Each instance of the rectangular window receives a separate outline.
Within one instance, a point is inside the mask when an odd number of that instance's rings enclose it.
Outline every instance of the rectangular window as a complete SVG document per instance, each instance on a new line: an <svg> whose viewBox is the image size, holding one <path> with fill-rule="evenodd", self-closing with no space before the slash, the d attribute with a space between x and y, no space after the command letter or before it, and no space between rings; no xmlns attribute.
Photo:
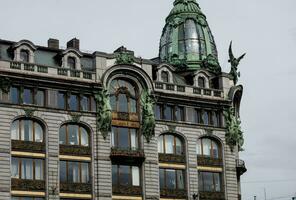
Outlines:
<svg viewBox="0 0 296 200"><path fill-rule="evenodd" d="M122 186L128 186L132 185L130 183L131 174L130 173L130 166L126 166L122 165L120 166L119 167L119 175L120 173L119 184Z"/></svg>
<svg viewBox="0 0 296 200"><path fill-rule="evenodd" d="M81 104L81 109L79 110L84 111L89 111L90 109L90 98L87 96L82 96L80 102L81 100L80 106Z"/></svg>
<svg viewBox="0 0 296 200"><path fill-rule="evenodd" d="M43 174L44 174L43 171L44 167L43 165L43 161L41 160L35 160L35 180L42 180L44 179Z"/></svg>
<svg viewBox="0 0 296 200"><path fill-rule="evenodd" d="M21 164L21 179L33 180L33 160L31 159L27 159L23 158Z"/></svg>
<svg viewBox="0 0 296 200"><path fill-rule="evenodd" d="M140 174L139 167L133 166L132 167L132 185L135 186L140 186Z"/></svg>
<svg viewBox="0 0 296 200"><path fill-rule="evenodd" d="M19 159L17 158L12 157L11 162L12 169L11 170L11 178L19 178L20 173L18 172L20 171L19 168Z"/></svg>
<svg viewBox="0 0 296 200"><path fill-rule="evenodd" d="M60 172L59 170L60 178L60 182L67 182L67 162L65 161L60 161Z"/></svg>
<svg viewBox="0 0 296 200"><path fill-rule="evenodd" d="M62 92L58 92L57 96L58 100L57 102L59 110L60 109L66 109L66 93Z"/></svg>
<svg viewBox="0 0 296 200"><path fill-rule="evenodd" d="M160 168L159 171L159 175L160 187L161 189L178 190L178 189L182 190L186 187L184 187L185 183L184 172L183 170L171 169L164 169Z"/></svg>
<svg viewBox="0 0 296 200"><path fill-rule="evenodd" d="M221 177L220 173L208 172L199 172L199 189L200 191L213 192L220 192L222 190L221 185Z"/></svg>
<svg viewBox="0 0 296 200"><path fill-rule="evenodd" d="M137 129L126 128L120 127L112 127L112 131L111 140L112 146L115 147L122 149L126 149L137 150L139 146L139 140L138 133Z"/></svg>
<svg viewBox="0 0 296 200"><path fill-rule="evenodd" d="M176 121L184 121L185 112L184 111L184 107L177 106L176 109L175 115L176 117Z"/></svg>
<svg viewBox="0 0 296 200"><path fill-rule="evenodd" d="M85 162L65 161L60 161L59 165L60 171L60 182L65 183L89 183L90 181L90 167L89 163Z"/></svg>
<svg viewBox="0 0 296 200"><path fill-rule="evenodd" d="M15 87L11 87L10 92L10 97L11 103L15 104L19 104L20 102L20 92L19 88Z"/></svg>
<svg viewBox="0 0 296 200"><path fill-rule="evenodd" d="M122 186L140 186L140 168L136 166L118 165L112 165L112 185L115 186L119 187Z"/></svg>
<svg viewBox="0 0 296 200"><path fill-rule="evenodd" d="M157 104L155 107L155 117L158 121L159 120L163 118L162 115L163 105Z"/></svg>
<svg viewBox="0 0 296 200"><path fill-rule="evenodd" d="M35 104L39 106L43 106L41 107L45 106L45 91L43 90L37 90L36 97L35 95L36 100Z"/></svg>
<svg viewBox="0 0 296 200"><path fill-rule="evenodd" d="M165 106L164 113L164 119L167 120L173 120L174 118L174 111L173 113L174 109L174 106L170 105L166 105L168 106Z"/></svg>
<svg viewBox="0 0 296 200"><path fill-rule="evenodd" d="M90 97L91 106L91 110L92 112L96 112L96 102L94 98L95 97Z"/></svg>
<svg viewBox="0 0 296 200"><path fill-rule="evenodd" d="M69 178L68 181L72 183L80 183L79 165L79 163L77 162L68 162L68 174Z"/></svg>
<svg viewBox="0 0 296 200"><path fill-rule="evenodd" d="M187 107L186 109L187 121L191 122L192 123L196 123L196 112L194 108L192 107Z"/></svg>
<svg viewBox="0 0 296 200"><path fill-rule="evenodd" d="M24 88L23 93L23 104L33 104L33 90L29 88Z"/></svg>
<svg viewBox="0 0 296 200"><path fill-rule="evenodd" d="M79 102L78 104L79 100L78 95L72 94L69 96L68 102L69 108L69 110L76 111L80 110L79 109Z"/></svg>

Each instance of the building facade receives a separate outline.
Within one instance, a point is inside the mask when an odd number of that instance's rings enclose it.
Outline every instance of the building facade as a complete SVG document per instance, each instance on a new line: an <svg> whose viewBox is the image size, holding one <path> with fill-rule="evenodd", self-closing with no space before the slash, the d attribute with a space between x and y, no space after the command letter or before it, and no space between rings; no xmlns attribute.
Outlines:
<svg viewBox="0 0 296 200"><path fill-rule="evenodd" d="M0 39L0 200L55 200L86 199L109 200L158 200L189 199L212 200L240 200L240 177L246 170L244 163L238 156L244 142L240 128L239 111L243 87L237 84L238 73L237 68L242 56L235 59L230 48L231 73L223 73L219 64L215 42L205 17L195 0L175 0L173 8L166 20L160 42L159 57L152 59L135 58L134 52L121 47L111 53L96 52L90 53L80 51L78 39L74 38L67 43L67 48L61 50L58 39L49 39L47 47L39 46L28 40L14 42Z"/></svg>

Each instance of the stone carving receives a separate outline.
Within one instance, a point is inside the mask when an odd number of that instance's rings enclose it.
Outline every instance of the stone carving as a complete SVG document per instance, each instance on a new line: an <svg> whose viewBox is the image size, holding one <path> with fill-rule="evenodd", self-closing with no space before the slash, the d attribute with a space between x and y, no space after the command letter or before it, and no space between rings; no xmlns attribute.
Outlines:
<svg viewBox="0 0 296 200"><path fill-rule="evenodd" d="M37 110L30 108L26 108L25 110L24 108L25 116L29 118L34 116L34 112Z"/></svg>
<svg viewBox="0 0 296 200"><path fill-rule="evenodd" d="M10 90L11 84L12 84L11 80L7 77L0 77L0 88L4 93L8 93Z"/></svg>
<svg viewBox="0 0 296 200"><path fill-rule="evenodd" d="M231 69L230 73L229 73L232 78L234 82L234 84L235 86L238 80L238 77L240 77L240 72L238 72L238 66L240 62L244 57L246 54L246 53L242 55L238 58L235 58L233 54L232 47L232 43L231 41L229 48L229 58L228 62L231 63Z"/></svg>
<svg viewBox="0 0 296 200"><path fill-rule="evenodd" d="M221 72L221 68L218 61L216 57L215 57L211 54L209 54L202 62L202 67L214 73L219 73Z"/></svg>
<svg viewBox="0 0 296 200"><path fill-rule="evenodd" d="M226 123L226 142L230 147L232 152L236 144L238 147L239 151L243 151L243 149L242 147L244 143L243 133L240 126L241 122L235 115L234 110L233 108L230 108L225 111L224 112L225 119Z"/></svg>
<svg viewBox="0 0 296 200"><path fill-rule="evenodd" d="M101 131L102 134L104 138L105 139L110 131L111 131L112 113L111 108L109 94L107 90L105 89L102 90L95 94L95 98L97 105L97 130Z"/></svg>
<svg viewBox="0 0 296 200"><path fill-rule="evenodd" d="M134 57L133 52L128 50L124 47L123 46L121 47L115 51L116 58L116 62L114 63L119 64L130 64L134 63Z"/></svg>
<svg viewBox="0 0 296 200"><path fill-rule="evenodd" d="M153 97L151 96L147 90L143 90L141 96L142 114L142 122L141 127L142 133L146 139L148 143L149 143L151 139L154 135L155 122L154 109L154 105L155 101Z"/></svg>
<svg viewBox="0 0 296 200"><path fill-rule="evenodd" d="M71 121L75 123L79 123L80 121L81 116L83 116L81 114L71 113L72 120Z"/></svg>

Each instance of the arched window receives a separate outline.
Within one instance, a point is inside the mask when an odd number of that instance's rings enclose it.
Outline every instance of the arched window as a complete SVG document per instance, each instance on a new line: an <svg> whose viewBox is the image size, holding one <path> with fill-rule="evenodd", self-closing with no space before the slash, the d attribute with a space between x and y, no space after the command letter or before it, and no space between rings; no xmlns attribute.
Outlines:
<svg viewBox="0 0 296 200"><path fill-rule="evenodd" d="M72 69L76 69L76 61L74 57L68 57L67 63L69 68Z"/></svg>
<svg viewBox="0 0 296 200"><path fill-rule="evenodd" d="M184 146L182 140L178 137L174 135L170 134L166 134L159 136L158 141L158 153L169 154L182 155L184 152Z"/></svg>
<svg viewBox="0 0 296 200"><path fill-rule="evenodd" d="M205 88L205 78L203 77L198 77L198 87Z"/></svg>
<svg viewBox="0 0 296 200"><path fill-rule="evenodd" d="M83 127L79 125L75 124L65 124L60 128L59 135L59 143L63 145L72 145L88 147L90 142L90 139L88 131Z"/></svg>
<svg viewBox="0 0 296 200"><path fill-rule="evenodd" d="M136 113L138 109L138 102L138 91L136 87L132 83L122 79L116 79L111 82L110 87L110 98L112 110L117 112L132 113Z"/></svg>
<svg viewBox="0 0 296 200"><path fill-rule="evenodd" d="M161 78L162 82L168 83L169 81L169 73L165 71L162 71L161 74Z"/></svg>
<svg viewBox="0 0 296 200"><path fill-rule="evenodd" d="M12 123L11 130L11 139L14 140L28 141L35 142L43 142L44 138L44 130L42 126L37 121L29 119L18 119L20 120L16 120Z"/></svg>
<svg viewBox="0 0 296 200"><path fill-rule="evenodd" d="M29 62L29 52L26 50L22 49L20 52L20 61L25 62Z"/></svg>
<svg viewBox="0 0 296 200"><path fill-rule="evenodd" d="M220 158L221 156L220 148L219 147L218 143L214 140L210 138L202 138L198 140L197 145L197 155L200 156L214 158Z"/></svg>

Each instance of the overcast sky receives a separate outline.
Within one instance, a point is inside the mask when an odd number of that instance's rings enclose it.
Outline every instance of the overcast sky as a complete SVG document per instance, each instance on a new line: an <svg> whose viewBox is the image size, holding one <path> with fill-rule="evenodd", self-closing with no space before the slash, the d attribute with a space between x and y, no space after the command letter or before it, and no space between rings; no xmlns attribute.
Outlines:
<svg viewBox="0 0 296 200"><path fill-rule="evenodd" d="M232 39L234 52L238 56L246 51L247 55L240 66L242 76L240 81L245 87L241 111L242 123L245 134L245 150L240 157L246 161L248 171L242 178L243 200L251 200L255 194L258 200L264 199L264 188L266 188L268 200L289 199L296 193L296 135L295 131L296 119L296 25L296 0L199 0L202 11L206 14L217 44L220 63L225 71L229 71L227 46ZM82 50L113 52L117 47L124 45L134 51L136 55L146 58L156 57L158 53L158 45L165 18L172 7L173 0L55 0L0 0L0 28L0 38L16 41L26 38L39 45L46 45L49 37L58 38L62 46L66 46L66 42L73 37L79 38Z"/></svg>

